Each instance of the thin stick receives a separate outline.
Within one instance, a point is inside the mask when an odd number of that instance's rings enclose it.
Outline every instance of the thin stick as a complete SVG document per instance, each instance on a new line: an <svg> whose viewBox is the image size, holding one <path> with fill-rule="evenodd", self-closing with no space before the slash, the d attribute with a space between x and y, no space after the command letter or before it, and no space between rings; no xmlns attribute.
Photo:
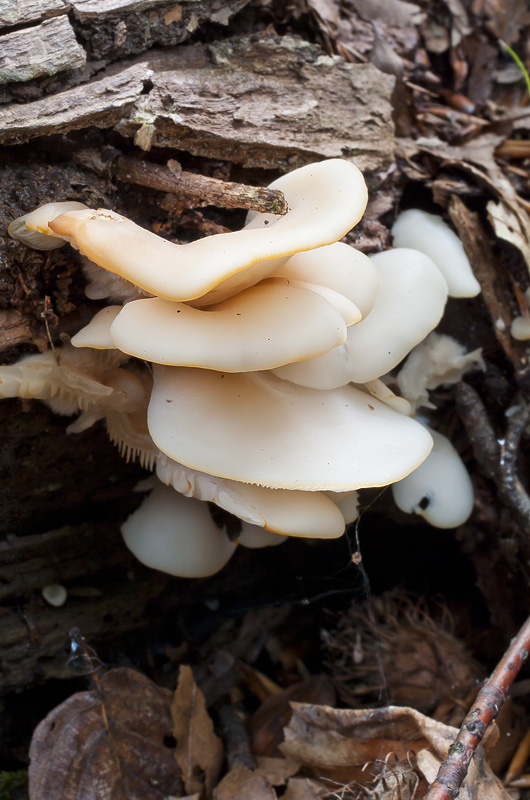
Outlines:
<svg viewBox="0 0 530 800"><path fill-rule="evenodd" d="M467 773L470 762L489 725L498 713L514 680L527 656L530 649L530 618L528 618L517 635L512 641L501 660L478 694L476 699L465 719L454 743L450 748L448 756L440 767L437 777L429 788L424 800L454 800Z"/></svg>
<svg viewBox="0 0 530 800"><path fill-rule="evenodd" d="M283 215L289 210L283 192L267 188L249 186L232 182L226 182L215 178L182 171L178 162L170 161L166 167L120 155L112 160L112 174L121 181L133 183L179 195L184 195L192 207L211 205L226 208L240 208L278 215Z"/></svg>

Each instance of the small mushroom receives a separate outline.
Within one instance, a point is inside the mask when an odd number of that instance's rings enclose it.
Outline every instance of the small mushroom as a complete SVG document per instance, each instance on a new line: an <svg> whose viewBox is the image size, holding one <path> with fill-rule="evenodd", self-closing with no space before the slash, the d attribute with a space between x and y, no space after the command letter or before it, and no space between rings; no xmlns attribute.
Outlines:
<svg viewBox="0 0 530 800"><path fill-rule="evenodd" d="M50 584L43 587L41 591L42 596L49 605L56 607L61 607L67 601L68 593L65 587L59 584Z"/></svg>
<svg viewBox="0 0 530 800"><path fill-rule="evenodd" d="M421 515L433 526L441 528L454 528L464 523L473 511L474 500L472 484L468 473L458 453L445 436L433 430L429 429L434 442L433 449L423 464L408 476L392 485L392 494L397 505L403 512Z"/></svg>
<svg viewBox="0 0 530 800"><path fill-rule="evenodd" d="M215 525L206 504L192 498L186 498L170 487L159 484L122 526L122 533L125 543L139 561L147 566L176 576L190 578L205 577L216 573L229 561L236 547L236 543L229 540L226 534Z"/></svg>
<svg viewBox="0 0 530 800"><path fill-rule="evenodd" d="M468 297L473 297L479 294L481 290L480 284L475 277L462 243L458 237L441 217L418 209L410 209L401 213L392 227L392 231L394 247L401 248L412 248L421 252L430 257L441 271L447 283L449 296L457 298Z"/></svg>

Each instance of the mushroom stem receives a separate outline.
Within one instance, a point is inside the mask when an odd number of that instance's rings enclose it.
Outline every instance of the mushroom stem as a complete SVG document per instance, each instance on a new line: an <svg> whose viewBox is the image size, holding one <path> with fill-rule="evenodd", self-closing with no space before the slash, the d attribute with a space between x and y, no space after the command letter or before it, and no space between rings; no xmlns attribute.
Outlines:
<svg viewBox="0 0 530 800"><path fill-rule="evenodd" d="M112 162L112 173L119 181L133 183L179 195L184 195L187 205L194 207L211 205L226 208L239 208L282 216L289 210L283 193L279 190L259 187L253 187L233 182L227 182L214 178L183 171L177 161L170 160L167 168L151 163L120 155Z"/></svg>

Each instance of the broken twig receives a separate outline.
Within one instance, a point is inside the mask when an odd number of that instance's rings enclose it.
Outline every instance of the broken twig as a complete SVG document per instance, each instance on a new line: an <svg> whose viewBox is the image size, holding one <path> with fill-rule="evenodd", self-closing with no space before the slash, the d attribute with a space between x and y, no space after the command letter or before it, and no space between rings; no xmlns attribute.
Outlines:
<svg viewBox="0 0 530 800"><path fill-rule="evenodd" d="M210 205L226 208L240 208L277 215L284 215L289 209L282 191L259 187L254 187L232 182L227 182L214 178L184 171L176 161L169 161L167 167L119 155L112 160L112 174L119 180L136 184L184 196L192 207L206 206Z"/></svg>
<svg viewBox="0 0 530 800"><path fill-rule="evenodd" d="M461 383L457 387L455 396L458 413L465 427L472 444L475 456L484 471L495 483L500 497L517 516L520 527L530 537L530 498L517 473L517 457L521 436L530 419L530 406L520 393L515 399L508 415L508 422L504 438L497 438L479 394L469 384Z"/></svg>
<svg viewBox="0 0 530 800"><path fill-rule="evenodd" d="M454 800L466 775L471 760L489 725L496 716L505 700L511 686L528 654L530 647L530 618L528 618L517 635L512 641L501 660L478 694L461 727L460 731L445 760L440 767L436 778L429 788L424 800Z"/></svg>

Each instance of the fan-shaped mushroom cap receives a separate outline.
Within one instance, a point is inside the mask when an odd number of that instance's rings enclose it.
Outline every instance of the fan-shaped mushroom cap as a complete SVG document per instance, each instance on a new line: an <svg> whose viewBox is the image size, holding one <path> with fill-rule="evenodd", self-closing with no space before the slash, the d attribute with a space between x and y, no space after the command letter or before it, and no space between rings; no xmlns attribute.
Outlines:
<svg viewBox="0 0 530 800"><path fill-rule="evenodd" d="M50 226L56 234L73 238L82 253L97 264L128 279L138 286L165 299L185 301L207 296L202 304L218 302L272 274L282 263L278 260L300 250L306 250L336 242L356 224L364 212L367 196L363 176L353 164L338 158L296 169L271 185L283 191L289 205L288 213L279 217L262 214L253 215L243 230L232 233L213 235L186 245L172 244L115 213L103 210L74 211L57 216Z"/></svg>
<svg viewBox="0 0 530 800"><path fill-rule="evenodd" d="M267 488L251 484L246 484L211 475L185 466L160 452L155 458L157 475L160 480L184 495L215 504L245 521L279 534L312 538L337 538L344 532L345 521L336 504L322 492L307 492Z"/></svg>
<svg viewBox="0 0 530 800"><path fill-rule="evenodd" d="M149 430L157 446L171 458L195 469L234 480L276 488L310 490L346 490L359 487L384 485L399 479L415 468L427 456L431 446L430 434L415 422L349 386L324 393L282 381L269 372L231 374L199 369L154 366L154 386L148 413Z"/></svg>
<svg viewBox="0 0 530 800"><path fill-rule="evenodd" d="M122 534L126 545L140 561L149 567L180 577L205 577L216 573L228 562L236 547L236 543L230 541L224 532L216 527L205 503L181 495L170 487L158 485L122 526Z"/></svg>
<svg viewBox="0 0 530 800"><path fill-rule="evenodd" d="M125 305L112 323L110 335L114 346L127 353L160 364L193 366L232 372L269 369L285 363L318 355L345 341L346 327L342 316L330 303L318 294L307 289L288 285L281 279L271 278L245 290L232 298L205 310L193 308L187 305L157 298L136 300ZM81 334L81 342L88 343L88 329L95 327L93 321ZM73 338L76 345L80 334Z"/></svg>
<svg viewBox="0 0 530 800"><path fill-rule="evenodd" d="M415 250L407 249L393 249L375 255L370 258L379 270L382 283L375 305L369 315L358 324L349 328L346 346L350 368L350 379L356 383L366 383L385 374L395 367L438 323L443 313L447 297L447 285L440 271L429 257Z"/></svg>
<svg viewBox="0 0 530 800"><path fill-rule="evenodd" d="M37 209L14 220L8 227L8 232L10 236L20 241L31 248L39 250L49 250L61 247L67 242L71 243L69 237L59 236L49 228L49 222L62 213L87 209L86 204L72 201L45 204Z"/></svg>
<svg viewBox="0 0 530 800"><path fill-rule="evenodd" d="M287 537L269 531L265 529L243 521L240 534L238 538L238 543L243 546L250 549L255 549L279 545L285 541Z"/></svg>
<svg viewBox="0 0 530 800"><path fill-rule="evenodd" d="M431 453L420 467L405 478L392 485L392 491L395 502L402 511L422 515L431 525L441 528L453 528L464 523L472 512L474 501L471 480L464 465L457 452L446 437L435 431L430 430L434 443Z"/></svg>
<svg viewBox="0 0 530 800"><path fill-rule="evenodd" d="M418 209L411 209L401 213L392 227L395 247L416 249L430 257L441 271L448 285L449 296L457 298L466 297L473 297L480 293L481 287L474 275L462 243L458 237L441 217L426 212Z"/></svg>
<svg viewBox="0 0 530 800"><path fill-rule="evenodd" d="M325 286L343 295L356 305L364 318L369 313L375 302L380 286L380 278L377 270L367 256L341 241L327 246L294 254L275 272L275 276Z"/></svg>

